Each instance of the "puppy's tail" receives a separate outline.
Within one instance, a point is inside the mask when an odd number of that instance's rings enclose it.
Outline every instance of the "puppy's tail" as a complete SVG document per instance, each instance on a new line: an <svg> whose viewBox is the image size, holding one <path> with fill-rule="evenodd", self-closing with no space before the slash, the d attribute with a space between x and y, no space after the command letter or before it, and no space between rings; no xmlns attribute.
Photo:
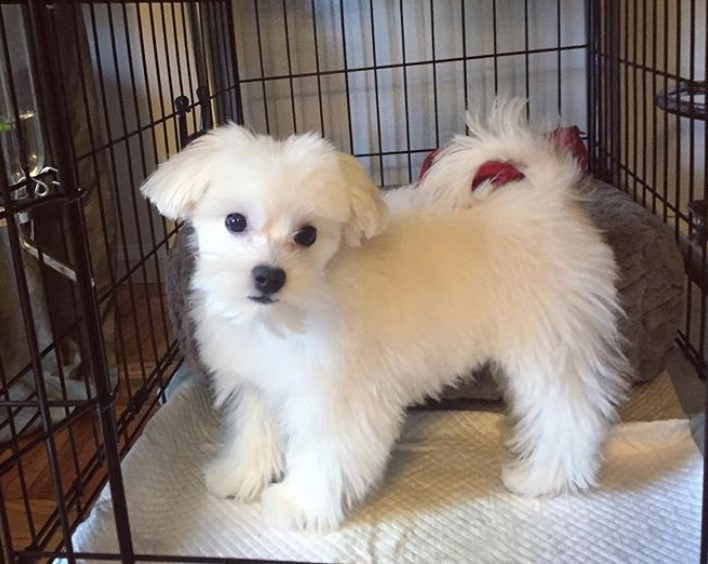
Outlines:
<svg viewBox="0 0 708 564"><path fill-rule="evenodd" d="M470 132L468 136L456 135L436 156L431 167L419 183L419 197L427 203L450 210L470 207L485 200L503 183L513 184L523 182L534 190L544 191L545 197L564 196L577 184L583 173L575 156L562 147L558 139L538 132L531 128L524 114L526 103L524 99L497 100L485 120L479 115L467 115L467 124Z"/></svg>

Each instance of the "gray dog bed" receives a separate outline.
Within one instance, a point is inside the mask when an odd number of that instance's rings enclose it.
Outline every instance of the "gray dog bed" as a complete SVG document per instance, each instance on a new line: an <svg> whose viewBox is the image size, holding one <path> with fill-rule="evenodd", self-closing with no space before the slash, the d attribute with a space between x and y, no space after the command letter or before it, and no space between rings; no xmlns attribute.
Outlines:
<svg viewBox="0 0 708 564"><path fill-rule="evenodd" d="M621 273L619 289L627 315L621 322L621 330L626 340L626 351L633 369L632 382L644 382L655 378L664 368L667 356L674 345L675 335L681 321L683 292L683 261L671 230L656 217L624 193L609 185L595 181L591 185L588 197L583 205L614 251ZM186 224L180 231L170 252L166 291L171 318L187 365L199 373L207 372L199 359L192 323L186 312L190 281L194 268L194 248L189 244L192 229ZM498 401L501 396L488 366L474 372L474 378L464 381L459 387L446 390L442 399L453 400L467 399Z"/></svg>

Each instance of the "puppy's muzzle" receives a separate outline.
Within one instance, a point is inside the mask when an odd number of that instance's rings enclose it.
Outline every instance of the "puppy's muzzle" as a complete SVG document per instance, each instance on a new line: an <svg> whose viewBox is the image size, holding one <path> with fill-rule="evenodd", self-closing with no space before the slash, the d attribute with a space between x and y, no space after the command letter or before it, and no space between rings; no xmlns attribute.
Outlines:
<svg viewBox="0 0 708 564"><path fill-rule="evenodd" d="M262 295L250 299L264 303L268 303L272 302L271 296L280 290L284 285L286 281L286 274L283 269L266 265L259 265L253 268L252 273L253 282L255 289Z"/></svg>

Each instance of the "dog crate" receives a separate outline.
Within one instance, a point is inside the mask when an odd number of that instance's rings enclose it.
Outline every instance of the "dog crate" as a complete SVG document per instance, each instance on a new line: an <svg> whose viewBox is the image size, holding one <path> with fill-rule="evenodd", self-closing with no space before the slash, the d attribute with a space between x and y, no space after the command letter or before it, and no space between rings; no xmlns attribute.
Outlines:
<svg viewBox="0 0 708 564"><path fill-rule="evenodd" d="M705 378L708 191L706 127L707 3L675 0L552 0L280 1L276 0L118 1L26 0L0 3L0 483L0 545L5 562L48 560L226 562L230 559L134 553L120 463L160 404L162 393L182 362L162 291L167 254L180 226L162 219L140 196L137 188L154 167L205 130L232 120L278 136L316 130L359 158L382 187L413 182L426 155L456 133L465 133L464 110L485 112L497 94L527 97L531 122L557 116L563 124L580 126L589 149L591 173L627 192L672 227L685 257L686 319L676 339L700 378ZM111 490L120 554L84 554L75 552L71 537L106 483ZM706 559L706 530L704 522L702 560Z"/></svg>

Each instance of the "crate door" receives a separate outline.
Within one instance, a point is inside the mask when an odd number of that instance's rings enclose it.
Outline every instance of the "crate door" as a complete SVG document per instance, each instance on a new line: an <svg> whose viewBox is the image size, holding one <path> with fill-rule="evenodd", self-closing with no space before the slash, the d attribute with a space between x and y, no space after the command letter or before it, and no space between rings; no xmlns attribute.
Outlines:
<svg viewBox="0 0 708 564"><path fill-rule="evenodd" d="M181 362L162 290L168 250L180 226L163 220L140 195L138 187L155 166L215 124L241 120L230 1L168 3L62 3L24 2L0 6L0 301L0 543L5 561L64 555L73 562L72 532L90 510L108 478L116 525L115 554L130 562L133 554L119 463L159 404L162 390Z"/></svg>

